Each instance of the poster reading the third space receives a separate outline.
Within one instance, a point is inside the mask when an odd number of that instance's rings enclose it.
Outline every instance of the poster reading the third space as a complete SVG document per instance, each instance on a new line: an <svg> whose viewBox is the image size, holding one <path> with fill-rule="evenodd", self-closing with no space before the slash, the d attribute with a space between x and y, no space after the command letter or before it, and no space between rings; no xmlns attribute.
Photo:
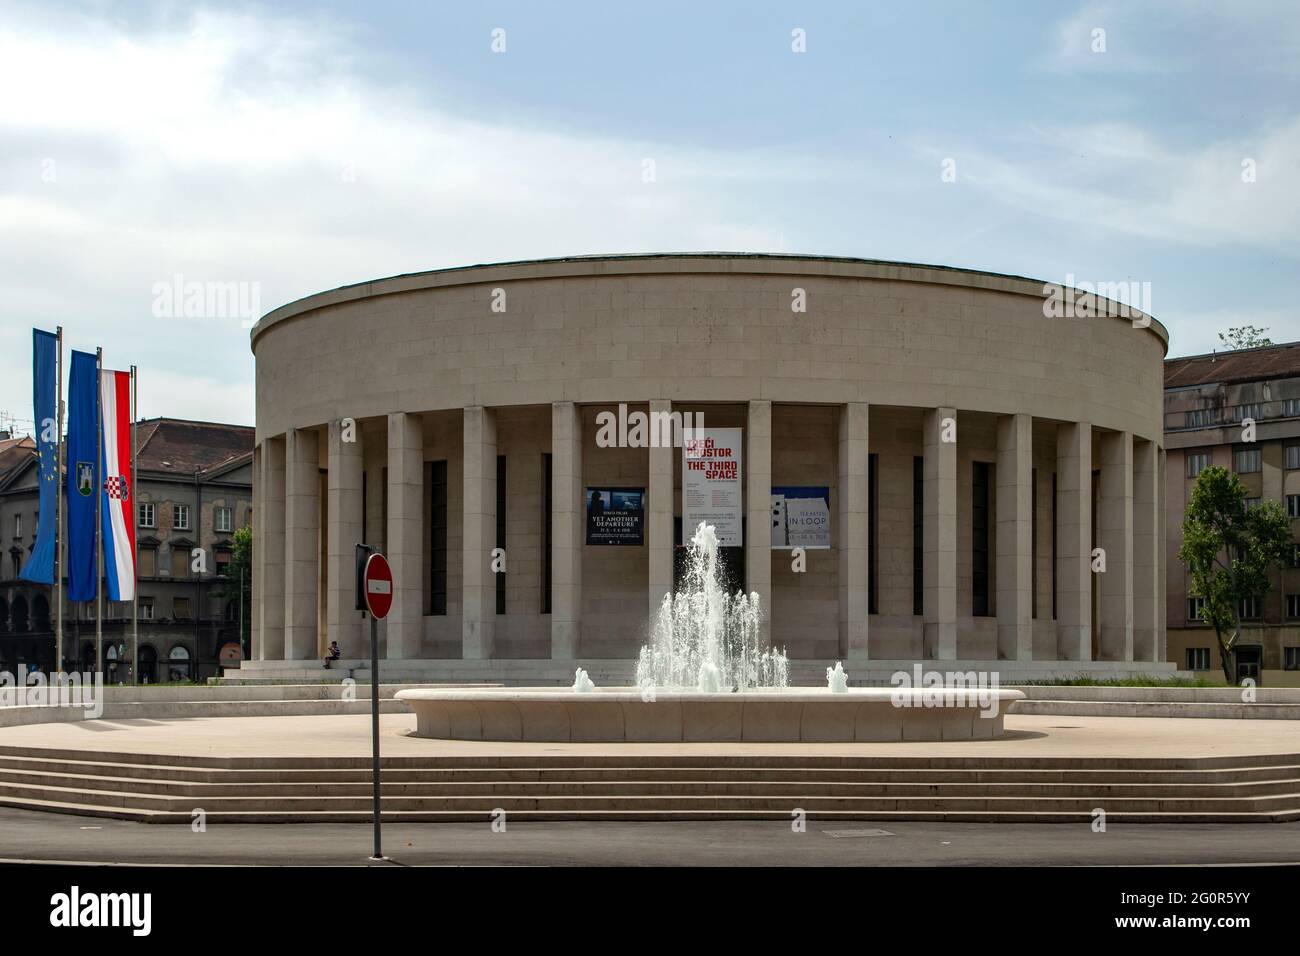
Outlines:
<svg viewBox="0 0 1300 956"><path fill-rule="evenodd" d="M742 521L743 511L741 442L743 430L739 428L706 428L693 430L683 438L683 539L689 541L700 521L714 526L720 547L743 547Z"/></svg>

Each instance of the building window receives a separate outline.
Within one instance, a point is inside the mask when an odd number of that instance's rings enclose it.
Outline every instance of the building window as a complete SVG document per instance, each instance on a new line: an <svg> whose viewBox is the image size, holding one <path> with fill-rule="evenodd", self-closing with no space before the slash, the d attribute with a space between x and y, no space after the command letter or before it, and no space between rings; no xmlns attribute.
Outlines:
<svg viewBox="0 0 1300 956"><path fill-rule="evenodd" d="M1300 494L1288 494L1286 498L1287 515L1292 518L1300 517Z"/></svg>
<svg viewBox="0 0 1300 956"><path fill-rule="evenodd" d="M22 515L19 513L14 515L14 530L13 537L16 539L22 539Z"/></svg>
<svg viewBox="0 0 1300 956"><path fill-rule="evenodd" d="M1240 600L1238 610L1238 615L1241 620L1257 620L1260 616L1259 600L1254 597L1247 597Z"/></svg>
<svg viewBox="0 0 1300 956"><path fill-rule="evenodd" d="M1300 569L1300 543L1293 543L1293 548L1291 556L1290 566L1294 569Z"/></svg>
<svg viewBox="0 0 1300 956"><path fill-rule="evenodd" d="M1281 413L1282 417L1300 417L1300 397L1282 400L1282 409Z"/></svg>
<svg viewBox="0 0 1300 956"><path fill-rule="evenodd" d="M972 489L972 616L989 616L989 463L973 461Z"/></svg>
<svg viewBox="0 0 1300 956"><path fill-rule="evenodd" d="M187 578L190 574L190 554L188 549L180 546L173 546L170 551L171 562L170 571L172 578Z"/></svg>
<svg viewBox="0 0 1300 956"><path fill-rule="evenodd" d="M447 566L448 496L447 461L442 459L431 463L431 610L433 615L447 615Z"/></svg>
<svg viewBox="0 0 1300 956"><path fill-rule="evenodd" d="M1256 448L1252 449L1240 449L1235 452L1235 471L1239 474L1258 473L1261 469L1261 449Z"/></svg>
<svg viewBox="0 0 1300 956"><path fill-rule="evenodd" d="M916 456L913 462L913 615L920 615L924 614L924 548L923 533L924 503L924 457Z"/></svg>
<svg viewBox="0 0 1300 956"><path fill-rule="evenodd" d="M173 516L174 520L173 525L173 530L190 530L190 510L188 505L173 505Z"/></svg>
<svg viewBox="0 0 1300 956"><path fill-rule="evenodd" d="M1189 623L1202 622L1201 615L1204 608L1205 600L1203 597L1196 597L1194 596L1187 599L1187 619Z"/></svg>
<svg viewBox="0 0 1300 956"><path fill-rule="evenodd" d="M142 620L153 620L155 617L155 605L154 598L150 597L140 597L138 605L138 617Z"/></svg>
<svg viewBox="0 0 1300 956"><path fill-rule="evenodd" d="M1186 454L1187 474L1187 478L1196 478L1205 468L1209 467L1211 459L1210 453L1206 452L1198 452Z"/></svg>
<svg viewBox="0 0 1300 956"><path fill-rule="evenodd" d="M1037 486L1037 469L1032 467L1030 492L1031 504L1031 620L1036 619L1038 615L1038 515Z"/></svg>
<svg viewBox="0 0 1300 956"><path fill-rule="evenodd" d="M1286 596L1287 604L1287 615L1288 619L1295 620L1300 619L1300 594L1290 594Z"/></svg>
<svg viewBox="0 0 1300 956"><path fill-rule="evenodd" d="M189 597L175 597L173 600L173 618L178 620L189 619L191 616L191 603Z"/></svg>
<svg viewBox="0 0 1300 956"><path fill-rule="evenodd" d="M1206 647L1186 648L1186 669L1194 671L1204 671L1210 669L1210 649Z"/></svg>
<svg viewBox="0 0 1300 956"><path fill-rule="evenodd" d="M217 506L214 510L214 530L217 532L231 532L233 529L233 513L231 507Z"/></svg>
<svg viewBox="0 0 1300 956"><path fill-rule="evenodd" d="M879 568L878 551L878 454L868 454L868 505L869 511L868 520L869 524L868 555L868 614L879 614L878 597Z"/></svg>
<svg viewBox="0 0 1300 956"><path fill-rule="evenodd" d="M227 550L218 550L214 552L215 572L219 575L224 575L230 564L231 558L231 552Z"/></svg>
<svg viewBox="0 0 1300 956"><path fill-rule="evenodd" d="M1235 413L1235 420L1239 422L1249 418L1257 421L1263 417L1263 405L1259 403L1251 403L1237 406Z"/></svg>
<svg viewBox="0 0 1300 956"><path fill-rule="evenodd" d="M139 504L138 514L139 526L143 528L152 529L156 528L155 504L148 502L143 502Z"/></svg>
<svg viewBox="0 0 1300 956"><path fill-rule="evenodd" d="M504 552L506 545L506 509L507 505L506 486L507 479L506 456L496 456L496 485L495 546ZM495 592L496 614L506 614L506 572L499 571L494 574L495 580Z"/></svg>
<svg viewBox="0 0 1300 956"><path fill-rule="evenodd" d="M138 573L140 577L153 577L157 576L157 549L153 547L143 547L139 548Z"/></svg>
<svg viewBox="0 0 1300 956"><path fill-rule="evenodd" d="M541 588L541 614L551 614L552 603L551 587L552 577L552 506L553 482L551 453L542 453L542 474L543 478L542 501L543 512L542 517L543 537L542 544L543 552L541 556L542 577Z"/></svg>
<svg viewBox="0 0 1300 956"><path fill-rule="evenodd" d="M1189 411L1185 412L1185 427L1192 428L1202 428L1217 424L1219 417L1219 411L1216 407Z"/></svg>
<svg viewBox="0 0 1300 956"><path fill-rule="evenodd" d="M1289 646L1283 648L1284 670L1300 670L1300 646Z"/></svg>
<svg viewBox="0 0 1300 956"><path fill-rule="evenodd" d="M1244 510L1248 512L1257 508L1262 504L1262 497L1246 497L1242 499Z"/></svg>

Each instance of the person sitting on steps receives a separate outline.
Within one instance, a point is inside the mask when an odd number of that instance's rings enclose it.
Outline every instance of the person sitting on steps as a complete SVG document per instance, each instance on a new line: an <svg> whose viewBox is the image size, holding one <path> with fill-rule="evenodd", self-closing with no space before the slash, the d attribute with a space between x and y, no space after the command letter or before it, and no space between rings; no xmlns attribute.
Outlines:
<svg viewBox="0 0 1300 956"><path fill-rule="evenodd" d="M331 661L339 660L341 656L341 651L336 641L331 641L327 652L327 656L323 659L325 668L328 669Z"/></svg>

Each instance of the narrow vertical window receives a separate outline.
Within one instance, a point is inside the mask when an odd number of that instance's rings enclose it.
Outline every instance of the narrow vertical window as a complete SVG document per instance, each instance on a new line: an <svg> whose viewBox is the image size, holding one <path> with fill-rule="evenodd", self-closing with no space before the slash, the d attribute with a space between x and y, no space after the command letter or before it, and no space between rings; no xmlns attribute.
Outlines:
<svg viewBox="0 0 1300 956"><path fill-rule="evenodd" d="M431 539L431 588L431 613L437 615L447 615L447 561L448 503L447 461L441 460L431 462L431 507L430 511Z"/></svg>
<svg viewBox="0 0 1300 956"><path fill-rule="evenodd" d="M541 594L541 613L549 615L552 611L552 552L553 536L552 514L553 500L552 453L543 453L542 470L543 484L542 505L543 509L542 520L543 527L541 565L542 569Z"/></svg>
<svg viewBox="0 0 1300 956"><path fill-rule="evenodd" d="M868 589L868 614L879 614L878 599L879 590L878 547L878 454L869 454L868 459L869 528L868 553L869 576Z"/></svg>
<svg viewBox="0 0 1300 956"><path fill-rule="evenodd" d="M496 463L496 516L495 547L504 550L506 545L506 456L497 456ZM506 571L497 571L495 577L496 614L506 614Z"/></svg>
<svg viewBox="0 0 1300 956"><path fill-rule="evenodd" d="M989 464L982 462L973 462L972 487L972 615L977 616L989 616Z"/></svg>
<svg viewBox="0 0 1300 956"><path fill-rule="evenodd" d="M1051 604L1052 618L1056 619L1058 614L1058 522L1057 475L1053 472L1051 489L1052 497L1051 574Z"/></svg>
<svg viewBox="0 0 1300 956"><path fill-rule="evenodd" d="M1037 490L1037 469L1031 469L1031 486L1030 490L1031 504L1031 620L1037 618L1038 614L1038 513Z"/></svg>
<svg viewBox="0 0 1300 956"><path fill-rule="evenodd" d="M924 612L923 598L924 594L924 555L923 526L924 504L924 457L916 456L913 461L913 614L921 616Z"/></svg>

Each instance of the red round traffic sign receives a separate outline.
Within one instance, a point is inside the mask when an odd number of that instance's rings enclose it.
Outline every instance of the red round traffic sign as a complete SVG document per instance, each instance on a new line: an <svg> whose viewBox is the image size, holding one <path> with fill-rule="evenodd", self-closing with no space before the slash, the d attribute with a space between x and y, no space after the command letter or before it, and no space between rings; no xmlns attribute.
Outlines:
<svg viewBox="0 0 1300 956"><path fill-rule="evenodd" d="M364 595L368 608L375 619L382 620L387 616L391 608L393 597L393 578L391 569L385 557L380 553L376 552L367 559L363 574Z"/></svg>

